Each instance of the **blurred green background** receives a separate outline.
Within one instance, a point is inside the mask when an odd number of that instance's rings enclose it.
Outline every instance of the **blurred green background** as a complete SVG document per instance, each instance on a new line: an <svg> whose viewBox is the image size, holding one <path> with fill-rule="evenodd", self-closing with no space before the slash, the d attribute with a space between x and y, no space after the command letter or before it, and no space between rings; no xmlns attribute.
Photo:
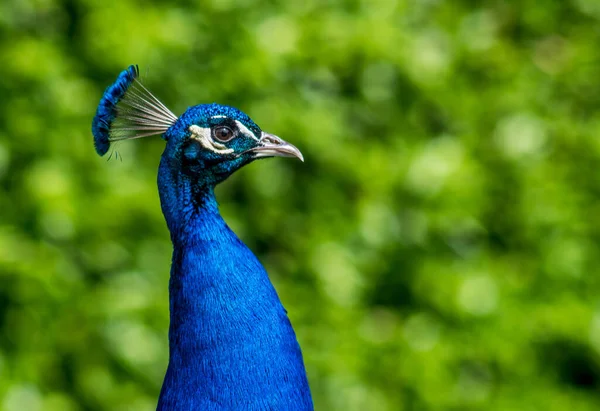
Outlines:
<svg viewBox="0 0 600 411"><path fill-rule="evenodd" d="M226 220L265 264L293 322L303 350L316 405L318 410L599 410L600 401L600 3L596 0L499 1L389 0L306 1L210 0L162 2L69 0L3 0L0 9L0 411L153 410L167 363L168 285L171 245L160 210L155 178L163 141L156 137L118 144L121 160L99 158L94 152L90 127L101 93L128 64L139 64L147 85L176 115L195 104L215 101L240 107L264 129L295 143L304 153L306 163L285 159L264 160L246 167L220 186L217 194Z"/></svg>

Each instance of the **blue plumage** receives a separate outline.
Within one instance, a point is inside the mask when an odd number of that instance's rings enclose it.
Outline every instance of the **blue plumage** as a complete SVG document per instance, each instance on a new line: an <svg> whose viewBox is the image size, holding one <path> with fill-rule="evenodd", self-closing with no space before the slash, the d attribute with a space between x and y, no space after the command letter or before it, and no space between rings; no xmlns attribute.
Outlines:
<svg viewBox="0 0 600 411"><path fill-rule="evenodd" d="M162 210L171 234L173 253L169 289L170 298L169 363L158 404L158 410L312 410L313 406L300 349L285 310L263 267L255 256L230 229L220 215L213 188L242 166L262 157L287 156L302 157L297 148L275 136L264 132L244 113L234 108L216 104L192 106L179 118L175 118L163 135L167 143L159 165L158 184ZM101 105L118 100L125 71L105 93ZM92 130L107 124L108 134L113 136L111 126L119 117L119 111L113 122L105 121L107 109L99 107ZM101 154L107 152L111 137L105 140L106 150L96 149ZM146 130L133 131L134 138ZM127 116L140 116L129 109ZM153 101L146 95L146 102Z"/></svg>
<svg viewBox="0 0 600 411"><path fill-rule="evenodd" d="M176 116L171 112L139 82L139 70L137 65L132 65L127 69L121 72L116 81L106 89L101 99L92 123L92 132L97 153L102 156L107 153L112 142L162 134L177 120Z"/></svg>
<svg viewBox="0 0 600 411"><path fill-rule="evenodd" d="M116 116L117 112L116 108L117 104L125 94L128 88L139 75L139 70L137 66L132 65L127 69L121 72L114 84L113 84L106 89L97 109L96 115L93 121L92 131L94 138L94 142L97 153L102 156L108 151L110 143L109 140L109 133L111 125Z"/></svg>

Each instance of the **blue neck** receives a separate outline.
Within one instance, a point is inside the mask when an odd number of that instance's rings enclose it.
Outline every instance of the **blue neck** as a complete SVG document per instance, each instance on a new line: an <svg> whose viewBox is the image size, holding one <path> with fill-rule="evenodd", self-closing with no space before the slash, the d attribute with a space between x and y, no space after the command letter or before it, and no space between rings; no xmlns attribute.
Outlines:
<svg viewBox="0 0 600 411"><path fill-rule="evenodd" d="M158 405L158 410L226 410L231 409L264 410L312 410L312 402L299 346L285 311L263 267L253 254L230 229L219 214L212 186L204 186L192 177L170 172L168 160L162 159L159 174L159 188L162 206L174 245L170 282L170 310L171 320L169 334L170 358Z"/></svg>

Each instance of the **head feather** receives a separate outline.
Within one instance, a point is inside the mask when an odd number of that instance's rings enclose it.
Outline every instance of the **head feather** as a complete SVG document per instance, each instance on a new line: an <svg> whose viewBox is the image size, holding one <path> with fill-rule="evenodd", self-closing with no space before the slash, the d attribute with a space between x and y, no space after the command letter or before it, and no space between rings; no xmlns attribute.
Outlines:
<svg viewBox="0 0 600 411"><path fill-rule="evenodd" d="M92 129L96 150L99 155L104 155L109 149L111 142L133 139L162 134L177 121L177 117L148 90L139 80L139 70L136 64L121 72L115 82L105 90L92 123Z"/></svg>

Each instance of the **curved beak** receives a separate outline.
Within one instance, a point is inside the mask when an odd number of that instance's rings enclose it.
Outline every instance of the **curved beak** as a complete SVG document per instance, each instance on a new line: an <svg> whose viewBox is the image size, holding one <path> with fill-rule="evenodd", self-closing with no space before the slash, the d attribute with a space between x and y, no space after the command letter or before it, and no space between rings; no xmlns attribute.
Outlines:
<svg viewBox="0 0 600 411"><path fill-rule="evenodd" d="M302 154L298 148L275 135L263 132L262 133L258 147L251 149L255 154L255 158L280 156L281 157L295 157L303 161L304 161Z"/></svg>

